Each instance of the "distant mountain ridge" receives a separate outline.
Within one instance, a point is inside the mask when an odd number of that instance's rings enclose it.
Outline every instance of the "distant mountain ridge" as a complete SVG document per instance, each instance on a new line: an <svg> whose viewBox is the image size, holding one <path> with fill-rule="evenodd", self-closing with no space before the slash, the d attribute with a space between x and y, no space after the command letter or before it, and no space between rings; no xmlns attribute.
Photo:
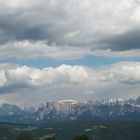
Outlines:
<svg viewBox="0 0 140 140"><path fill-rule="evenodd" d="M56 102L48 102L45 104L40 105L38 109L37 110L33 107L27 106L29 107L18 107L17 105L3 104L0 107L0 122L22 123L24 124L35 123L44 123L61 121L76 120L132 120L137 121L135 120L140 120L140 97L136 98L138 99L130 99L126 100L118 99L103 98L102 100L90 101L86 101L68 100L64 100Z"/></svg>

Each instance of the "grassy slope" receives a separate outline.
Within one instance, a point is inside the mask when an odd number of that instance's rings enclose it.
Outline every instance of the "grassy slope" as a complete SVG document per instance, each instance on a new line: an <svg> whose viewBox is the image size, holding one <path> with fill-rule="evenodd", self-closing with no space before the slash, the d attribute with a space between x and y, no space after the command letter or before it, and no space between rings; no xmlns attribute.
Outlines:
<svg viewBox="0 0 140 140"><path fill-rule="evenodd" d="M15 140L18 135L23 133L27 133L32 135L38 138L46 138L50 136L55 136L57 140L73 140L76 135L86 134L91 138L94 140L140 140L140 122L94 122L88 121L84 122L80 121L82 122L64 122L56 123L45 125L38 126L32 125L24 125L10 124L0 123L0 140Z"/></svg>

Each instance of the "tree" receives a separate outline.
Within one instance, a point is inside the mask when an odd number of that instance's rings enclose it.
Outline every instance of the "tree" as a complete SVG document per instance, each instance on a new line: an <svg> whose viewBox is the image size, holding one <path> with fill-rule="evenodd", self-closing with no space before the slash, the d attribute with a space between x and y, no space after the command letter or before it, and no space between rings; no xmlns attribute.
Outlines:
<svg viewBox="0 0 140 140"><path fill-rule="evenodd" d="M88 136L84 135L80 135L82 136L76 136L74 140L89 140Z"/></svg>

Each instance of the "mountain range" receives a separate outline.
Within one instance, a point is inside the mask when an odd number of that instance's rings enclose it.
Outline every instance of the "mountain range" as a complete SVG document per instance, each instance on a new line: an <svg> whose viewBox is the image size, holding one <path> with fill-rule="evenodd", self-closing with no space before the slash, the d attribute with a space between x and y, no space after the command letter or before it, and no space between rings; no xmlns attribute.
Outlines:
<svg viewBox="0 0 140 140"><path fill-rule="evenodd" d="M36 110L34 107L28 106L20 107L16 105L6 104L6 103L1 105L0 108L0 122L20 123L25 124L42 124L53 122L63 121L67 121L74 120L72 121L81 120L88 120L86 121L95 120L125 120L136 121L140 120L140 97L136 98L138 99L129 99L125 100L121 99L117 99L103 98L102 100L90 101L85 101L69 100L65 100L54 102L48 102L45 104L41 104Z"/></svg>

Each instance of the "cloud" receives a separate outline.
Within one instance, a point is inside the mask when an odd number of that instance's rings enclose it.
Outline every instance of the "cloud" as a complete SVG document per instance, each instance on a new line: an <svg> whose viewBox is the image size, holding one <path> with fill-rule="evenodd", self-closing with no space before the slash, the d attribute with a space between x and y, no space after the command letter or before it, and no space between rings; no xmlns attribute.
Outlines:
<svg viewBox="0 0 140 140"><path fill-rule="evenodd" d="M41 41L42 42L35 42L23 41L20 41L16 42L12 43L14 44L8 43L0 46L0 50L1 54L0 56L0 60L11 59L11 58L20 59L28 59L32 58L34 59L41 58L45 58L60 59L58 60L64 59L70 60L68 59L75 59L80 58L86 55L90 54L90 51L86 49L71 47L66 47L68 46L62 47L58 47L54 45L52 46L50 46L45 43Z"/></svg>
<svg viewBox="0 0 140 140"><path fill-rule="evenodd" d="M139 4L140 4L139 0L123 0L119 1L113 0L106 0L106 3L102 0L97 1L93 0L73 0L69 1L61 0L39 0L41 1L25 0L5 0L4 2L0 0L2 4L0 7L0 48L5 51L0 51L0 56L3 56L3 59L7 59L10 56L16 59L20 57L25 58L20 51L19 55L16 54L21 50L26 54L30 49L30 57L34 58L43 57L48 57L56 59L62 59L61 55L55 58L53 54L57 51L60 55L62 50L68 54L68 59L74 57L69 55L72 53L68 49L78 50L80 51L76 53L74 58L81 57L98 52L98 55L106 55L106 50L111 50L111 54L117 53L115 54L119 56L120 52L124 52L123 56L126 54L131 56L131 53L125 53L132 50L135 51L134 56L140 56L136 53L139 52L140 54L139 47L140 43L139 40L140 22L139 18L140 12ZM45 53L37 53L37 51L41 49L46 52L48 51L48 47L45 46L55 46L56 49L50 49L53 53L49 55ZM22 48L21 41L24 45L24 42L29 42L28 48L26 47ZM66 55L63 59L67 59ZM42 47L38 46L39 43ZM31 46L34 45L35 47Z"/></svg>
<svg viewBox="0 0 140 140"><path fill-rule="evenodd" d="M6 87L14 85L25 87L28 86L40 86L44 85L49 86L62 85L68 83L80 83L85 80L88 76L87 73L83 67L78 66L74 66L74 67L66 65L63 65L57 68L47 68L40 70L41 69L31 68L26 66L13 68L14 69L1 69L1 73L0 71L1 77L1 87L7 86Z"/></svg>
<svg viewBox="0 0 140 140"><path fill-rule="evenodd" d="M128 31L124 33L117 35L116 35L109 37L103 41L103 45L106 44L106 46L110 49L114 51L120 51L133 50L137 49L137 51L139 51L138 49L140 49L140 30L137 29L137 30Z"/></svg>
<svg viewBox="0 0 140 140"><path fill-rule="evenodd" d="M7 98L12 100L15 95L19 97L17 98L22 101L27 99L33 101L34 100L39 102L46 100L52 100L67 99L71 98L76 99L94 99L103 97L126 98L135 97L139 96L140 84L140 62L122 62L118 63L112 65L98 68L91 68L82 66L78 66L62 65L58 67L54 68L52 67L48 67L43 69L39 69L25 66L19 67L21 66L15 66L9 65L5 66L6 64L1 65L0 76L0 96Z"/></svg>

